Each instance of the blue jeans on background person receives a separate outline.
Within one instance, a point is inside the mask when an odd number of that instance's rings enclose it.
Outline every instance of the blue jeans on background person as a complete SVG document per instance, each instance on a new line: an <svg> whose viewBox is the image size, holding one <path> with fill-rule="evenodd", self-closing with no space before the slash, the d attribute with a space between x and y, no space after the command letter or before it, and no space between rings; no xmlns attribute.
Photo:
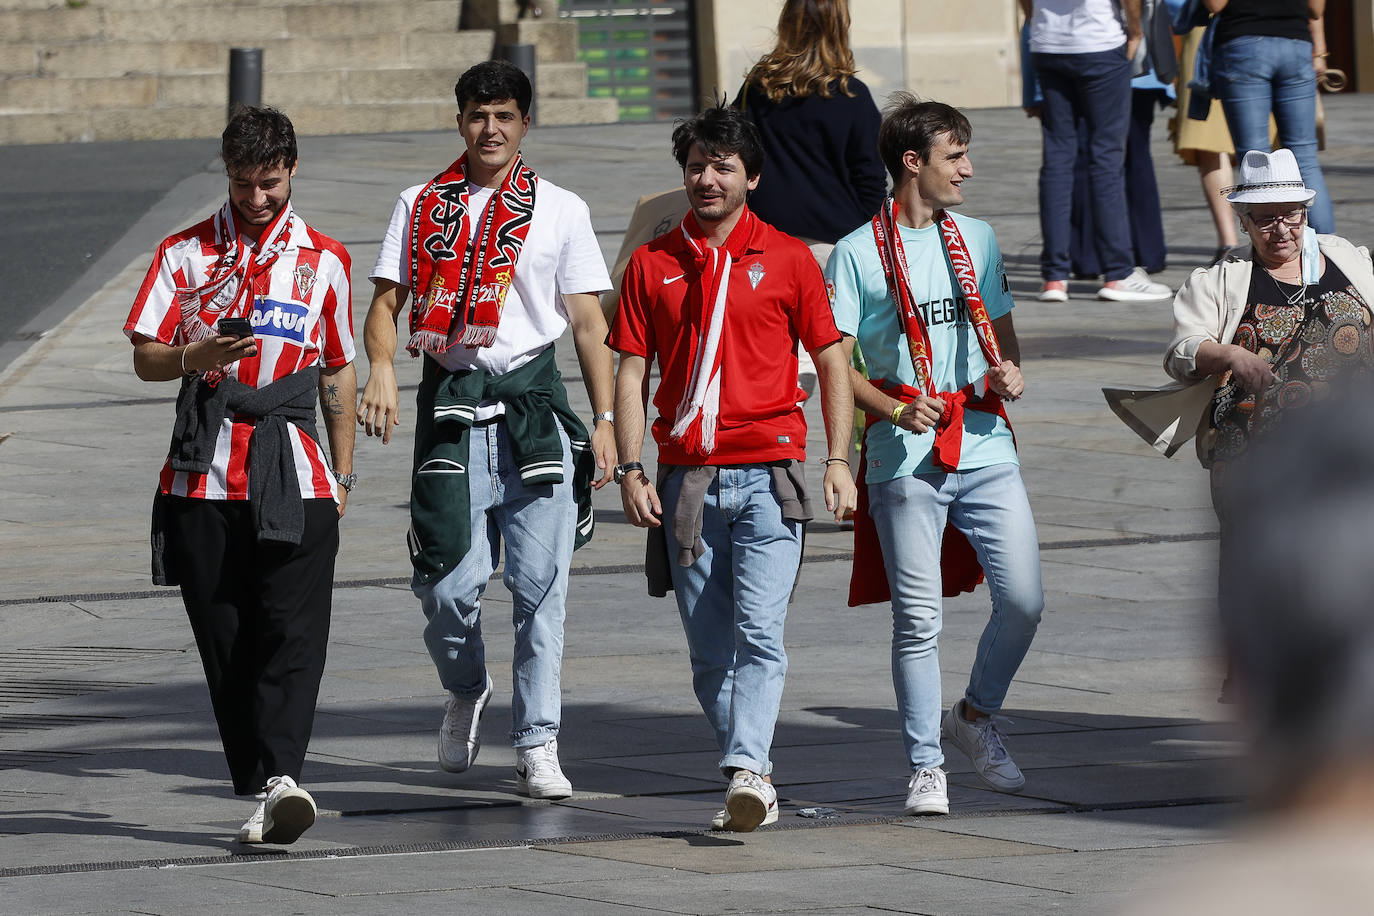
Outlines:
<svg viewBox="0 0 1374 916"><path fill-rule="evenodd" d="M772 772L770 752L788 664L782 637L787 607L801 557L801 523L784 519L772 482L772 469L767 465L721 466L705 497L701 537L706 551L687 568L677 565L678 544L671 529L683 477L681 468L669 475L660 494L672 582L691 658L693 689L716 736L722 755L719 765L724 773L739 767L764 776Z"/></svg>
<svg viewBox="0 0 1374 916"><path fill-rule="evenodd" d="M567 435L560 429L564 452L563 484L525 486L512 458L505 423L498 421L471 429L468 474L472 544L466 556L447 575L426 585L411 582L428 622L423 636L444 688L470 700L481 694L487 677L480 601L497 561L503 537L505 545L504 583L512 595L515 645L513 661L512 744L516 749L539 746L558 736L561 717L561 664L568 574L574 545L577 509L572 490L573 469Z"/></svg>
<svg viewBox="0 0 1374 916"><path fill-rule="evenodd" d="M1277 125L1279 146L1293 151L1306 186L1317 193L1307 213L1310 226L1319 233L1334 233L1334 213L1319 163L1316 129L1316 77L1312 62L1312 42L1271 36L1237 36L1213 50L1212 95L1221 101L1239 162L1248 150L1270 151L1268 119L1272 112Z"/></svg>
<svg viewBox="0 0 1374 916"><path fill-rule="evenodd" d="M913 475L868 485L870 512L880 540L893 601L892 671L905 748L912 771L941 766L940 723L943 708L938 647L942 616L941 544L947 520L969 537L986 574L993 610L980 639L964 700L975 709L990 714L1000 710L1012 680L1034 638L1044 605L1038 542L1035 526L1018 465L999 464L970 471Z"/></svg>
<svg viewBox="0 0 1374 916"><path fill-rule="evenodd" d="M1092 211L1104 276L1107 281L1123 279L1134 270L1123 168L1131 105L1130 62L1125 56L1123 47L1086 54L1031 53L1032 65L1041 86L1042 163L1039 175L1039 203L1042 238L1041 273L1044 280L1067 280L1070 275L1071 210L1074 190L1074 167L1078 149L1078 124L1081 119L1087 131L1088 170L1092 191Z"/></svg>
<svg viewBox="0 0 1374 916"><path fill-rule="evenodd" d="M1127 207L1133 263L1152 274L1166 267L1167 253L1158 188L1150 146L1150 132L1156 108L1168 102L1166 93L1159 89L1133 89L1131 93L1131 112L1124 166ZM1092 215L1086 131L1080 127L1072 210L1071 267L1073 274L1081 276L1096 276L1102 273L1095 226Z"/></svg>

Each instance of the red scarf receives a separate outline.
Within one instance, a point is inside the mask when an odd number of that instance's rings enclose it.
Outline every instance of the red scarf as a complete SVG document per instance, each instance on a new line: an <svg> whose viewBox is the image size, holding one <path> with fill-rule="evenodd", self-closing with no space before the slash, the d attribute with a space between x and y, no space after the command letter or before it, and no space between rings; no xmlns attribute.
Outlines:
<svg viewBox="0 0 1374 916"><path fill-rule="evenodd" d="M247 317L252 309L254 280L260 275L269 272L279 256L290 247L294 212L288 202L260 235L256 253L240 239L235 210L231 201L227 201L213 218L217 243L225 246L225 252L207 271L207 280L200 287L177 287L174 296L180 312L179 327L186 344L217 336L216 326L222 317ZM223 370L213 370L202 375L212 385L223 376Z"/></svg>
<svg viewBox="0 0 1374 916"><path fill-rule="evenodd" d="M476 240L469 245L470 216L465 154L425 186L416 198L411 221L410 288L415 298L410 317L411 337L406 347L414 357L422 350L442 353L455 346L484 347L494 344L505 297L513 281L514 270L533 217L537 177L518 154L507 176L486 207ZM484 275L492 279L483 284Z"/></svg>
<svg viewBox="0 0 1374 916"><path fill-rule="evenodd" d="M679 403L670 438L681 445L687 453L707 457L713 451L720 407L720 394L729 281L732 263L743 255L753 234L755 218L746 205L723 247L709 247L705 232L690 210L681 222L680 230L693 255L694 274L689 280L687 333L691 340L692 365L688 380Z"/></svg>
<svg viewBox="0 0 1374 916"><path fill-rule="evenodd" d="M897 305L909 346L918 389L874 379L870 383L908 404L921 394L943 400L943 410L937 426L931 455L936 465L948 471L957 471L961 451L964 408L996 413L1010 426L1001 397L986 386L986 377L955 392L935 392L929 335L911 292L909 271L896 222L898 204L890 197L873 221L873 233L889 288ZM857 483L859 494L854 521L855 547L848 602L850 606L891 600L877 529L869 515L865 474L867 463L865 442ZM1001 366L1002 358L996 335L980 293L971 257L951 214L946 210L938 224L949 265L966 301L982 351L989 368ZM947 597L972 590L985 578L975 552L965 536L950 524L946 525L941 550L942 594ZM870 426L879 419L870 415L866 424Z"/></svg>
<svg viewBox="0 0 1374 916"><path fill-rule="evenodd" d="M174 292L180 313L179 326L187 343L217 336L216 325L220 318L247 316L251 307L253 280L260 274L269 271L278 256L290 245L293 210L288 202L261 234L256 255L240 238L232 202L227 201L213 219L217 241L226 247L225 253L207 269L207 282L196 288L180 287Z"/></svg>

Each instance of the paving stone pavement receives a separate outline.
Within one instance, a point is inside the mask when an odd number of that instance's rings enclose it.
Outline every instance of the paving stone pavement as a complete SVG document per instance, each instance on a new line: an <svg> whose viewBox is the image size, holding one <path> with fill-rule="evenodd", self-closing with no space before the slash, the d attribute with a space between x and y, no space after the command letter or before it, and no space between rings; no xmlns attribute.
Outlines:
<svg viewBox="0 0 1374 916"><path fill-rule="evenodd" d="M1015 109L972 111L974 176L964 212L992 220L1007 258L1029 391L1011 410L1041 541L1048 612L1008 700L1009 744L1028 777L1019 796L983 790L958 750L950 756L952 817L903 819L905 774L889 673L890 616L885 606L845 608L850 535L828 522L815 523L787 631L790 667L774 752L782 818L751 835L713 835L703 829L722 798L712 739L695 703L674 604L644 596L642 533L624 523L613 486L596 494L597 538L576 555L568 605L561 754L577 794L555 805L517 798L508 746L510 642L498 626L511 600L498 578L487 595L488 650L497 687L478 764L462 776L437 771L433 746L443 698L420 638L422 618L408 588L404 539L411 416L389 446L359 438L358 481L343 527L330 654L305 779L322 807L319 823L291 848L240 849L233 837L250 804L231 797L193 642L175 592L148 584L146 534L149 500L171 423L172 387L137 381L120 327L157 240L217 206L225 185L214 164L173 188L81 281L91 291L61 323L0 371L0 768L0 913L351 912L767 913L1106 913L1163 884L1204 846L1224 842L1237 813L1236 732L1215 700L1220 677L1212 632L1216 530L1203 473L1190 457L1162 460L1109 414L1100 386L1161 384L1170 307L1097 302L1093 283L1074 283L1067 304L1038 304L1037 126ZM366 279L397 192L453 159L457 137L450 132L303 139L294 202L313 225L343 241L354 255L354 325L359 331L371 289ZM587 198L608 262L614 258L636 197L675 184L666 125L533 129L524 149L535 170ZM1362 245L1374 239L1369 159L1374 103L1356 95L1328 98L1329 149L1322 155L1342 234ZM1154 146L1171 256L1162 280L1176 287L1215 247L1195 172L1170 155L1161 116ZM983 589L947 602L942 647L945 696L960 695L989 601ZM399 377L413 390L417 367L402 353ZM578 377L570 346L559 355L566 376ZM820 805L839 816L817 821L799 813Z"/></svg>

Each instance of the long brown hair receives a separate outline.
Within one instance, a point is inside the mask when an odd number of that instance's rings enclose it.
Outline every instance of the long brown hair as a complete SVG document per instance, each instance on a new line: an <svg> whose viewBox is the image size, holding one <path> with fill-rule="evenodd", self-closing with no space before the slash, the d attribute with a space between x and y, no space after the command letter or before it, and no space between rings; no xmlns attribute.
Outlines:
<svg viewBox="0 0 1374 916"><path fill-rule="evenodd" d="M803 97L816 93L825 99L831 97L831 83L838 80L840 92L852 97L847 81L857 70L848 42L850 17L847 0L785 0L777 26L777 42L774 49L758 61L745 80L755 85L773 102L780 102L788 95Z"/></svg>

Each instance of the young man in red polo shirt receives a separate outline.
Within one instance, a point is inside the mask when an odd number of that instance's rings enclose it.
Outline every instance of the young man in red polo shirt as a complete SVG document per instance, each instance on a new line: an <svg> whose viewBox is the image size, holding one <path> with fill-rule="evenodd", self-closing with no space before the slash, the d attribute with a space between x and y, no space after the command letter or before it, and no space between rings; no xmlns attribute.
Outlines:
<svg viewBox="0 0 1374 916"><path fill-rule="evenodd" d="M802 525L812 517L803 479L806 431L797 382L797 344L804 345L817 365L828 446L824 484L826 507L838 519L855 504L856 492L847 461L852 406L849 374L818 267L806 245L759 220L746 206L746 194L758 184L763 155L756 128L736 109L712 108L674 130L673 147L692 209L679 226L636 250L627 268L610 343L622 355L616 379L617 446L622 462L615 471L628 521L650 529L650 594L674 589L690 652L694 690L717 737L722 773L730 778L725 807L712 826L746 832L777 818L769 755L786 672L783 629L789 592L800 564ZM653 482L641 465L647 395L647 362L659 363L661 382L653 402L659 413L652 426L660 462Z"/></svg>

